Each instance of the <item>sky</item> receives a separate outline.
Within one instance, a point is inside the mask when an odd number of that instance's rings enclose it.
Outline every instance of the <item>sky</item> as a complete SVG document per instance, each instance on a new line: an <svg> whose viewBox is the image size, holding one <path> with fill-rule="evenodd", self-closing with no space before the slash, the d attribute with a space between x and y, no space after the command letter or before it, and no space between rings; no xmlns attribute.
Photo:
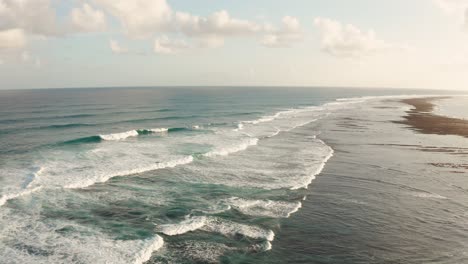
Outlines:
<svg viewBox="0 0 468 264"><path fill-rule="evenodd" d="M468 0L212 0L0 0L0 89L134 86L328 86L351 87L420 88L450 90L468 90Z"/></svg>

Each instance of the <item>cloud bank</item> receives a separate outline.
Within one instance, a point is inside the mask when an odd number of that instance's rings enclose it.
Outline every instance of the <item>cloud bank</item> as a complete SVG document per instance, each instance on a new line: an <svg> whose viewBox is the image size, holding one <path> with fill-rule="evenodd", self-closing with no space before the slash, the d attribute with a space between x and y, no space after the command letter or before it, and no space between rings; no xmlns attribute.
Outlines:
<svg viewBox="0 0 468 264"><path fill-rule="evenodd" d="M205 17L196 15L186 12L173 10L166 0L157 0L153 1L141 0L128 1L122 0L94 0L94 3L116 18L119 22L125 35L131 38L142 39L156 37L154 51L158 53L176 53L175 50L186 49L189 45L180 41L169 40L167 34L180 35L197 43L199 47L205 47L212 48L222 46L227 38L240 37L252 37L262 39L261 43L265 46L270 47L289 47L295 42L302 40L302 30L298 19L290 16L285 16L282 21L282 26L279 28L249 20L234 18L225 10L221 10L213 13Z"/></svg>
<svg viewBox="0 0 468 264"><path fill-rule="evenodd" d="M338 21L326 18L319 18L314 19L314 23L320 32L321 36L321 45L324 52L337 57L359 57L376 54L376 53L394 48L395 46L378 38L373 30L364 31L351 24L343 24Z"/></svg>

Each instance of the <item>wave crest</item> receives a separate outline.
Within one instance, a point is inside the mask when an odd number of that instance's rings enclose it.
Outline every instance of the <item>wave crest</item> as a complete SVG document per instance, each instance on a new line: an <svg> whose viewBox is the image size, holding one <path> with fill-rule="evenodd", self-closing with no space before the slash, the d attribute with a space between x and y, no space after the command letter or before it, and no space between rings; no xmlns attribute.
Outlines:
<svg viewBox="0 0 468 264"><path fill-rule="evenodd" d="M220 148L209 152L204 154L204 156L208 157L221 156L226 156L230 154L242 151L247 149L248 147L253 146L258 144L259 139L257 138L252 138L245 141L238 145L234 145L223 148Z"/></svg>

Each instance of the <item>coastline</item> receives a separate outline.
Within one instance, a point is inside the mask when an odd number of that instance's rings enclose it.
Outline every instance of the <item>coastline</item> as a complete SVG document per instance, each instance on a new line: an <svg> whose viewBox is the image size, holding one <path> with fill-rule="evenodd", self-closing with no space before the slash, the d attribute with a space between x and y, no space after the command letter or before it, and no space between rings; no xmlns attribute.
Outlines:
<svg viewBox="0 0 468 264"><path fill-rule="evenodd" d="M434 113L435 104L432 101L448 98L446 97L427 97L423 98L402 99L400 102L407 104L414 108L405 112L408 114L404 117L405 121L397 121L394 123L404 124L410 126L414 130L424 134L453 135L468 137L468 120L466 120L455 118L438 115Z"/></svg>
<svg viewBox="0 0 468 264"><path fill-rule="evenodd" d="M431 119L434 98L406 99L370 101L353 110L339 111L329 118L303 128L325 131L320 137L335 150L335 154L307 192L301 210L281 222L281 232L277 232L272 250L263 255L254 256L257 262L275 264L288 262L296 263L411 263L432 262L443 256L452 256L442 263L466 263L466 256L456 248L466 248L466 235L459 233L465 225L463 218L466 207L460 201L466 201L468 187L464 178L466 164L462 161L468 154L459 150L466 147L466 140L454 141L452 137L415 133L413 128L396 121L411 115L433 124L425 118ZM401 108L401 101L407 101L416 109L407 112ZM451 226L445 225L445 221L451 221ZM445 117L436 117L443 121ZM435 142L434 137L440 138Z"/></svg>

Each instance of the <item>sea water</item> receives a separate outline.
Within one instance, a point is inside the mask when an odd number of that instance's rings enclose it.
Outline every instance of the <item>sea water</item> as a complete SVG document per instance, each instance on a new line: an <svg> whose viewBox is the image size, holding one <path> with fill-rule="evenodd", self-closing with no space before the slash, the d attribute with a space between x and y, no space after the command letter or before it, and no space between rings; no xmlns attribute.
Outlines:
<svg viewBox="0 0 468 264"><path fill-rule="evenodd" d="M315 191L323 190L314 181L333 159L339 160L346 144L356 141L366 131L349 120L349 124L340 124L336 119L338 115L355 113L350 118L362 113L362 107L379 98L379 102L401 94L429 93L425 91L319 88L193 87L165 88L64 89L52 90L0 91L0 263L299 263L336 263L332 257L347 251L337 248L325 258L315 258L324 252L314 248L318 237L312 238L310 228L320 217L302 217L313 212L327 215L333 208L310 209L317 204L309 200ZM357 177L362 173L361 164L349 169L346 162L335 164L336 171L348 167L347 174ZM357 135L336 136L337 131L349 128L363 131ZM347 198L352 205L367 202L354 199L352 193ZM404 113L405 106L399 105L398 112L382 109L395 115ZM325 238L319 242L340 241L339 237ZM347 256L348 263L353 263L351 256L363 254L356 251ZM283 250L294 245L291 255ZM337 213L324 222L332 223ZM327 193L333 196L341 187ZM366 163L357 153L352 156ZM295 235L296 230L303 230L302 235ZM420 191L420 195L434 194ZM295 243L284 243L293 238Z"/></svg>

